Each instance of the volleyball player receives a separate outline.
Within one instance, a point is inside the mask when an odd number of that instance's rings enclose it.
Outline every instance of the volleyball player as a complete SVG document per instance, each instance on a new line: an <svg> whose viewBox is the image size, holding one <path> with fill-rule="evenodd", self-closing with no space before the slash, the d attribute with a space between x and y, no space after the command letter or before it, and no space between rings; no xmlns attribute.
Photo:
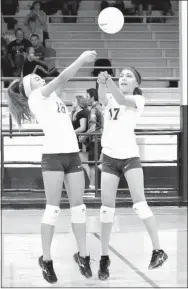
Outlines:
<svg viewBox="0 0 188 289"><path fill-rule="evenodd" d="M54 271L50 250L55 226L57 220L60 213L60 204L63 182L65 182L70 204L72 228L78 245L78 253L74 254L74 260L78 263L80 271L85 277L90 278L92 274L90 266L90 259L87 255L86 242L86 207L83 203L83 196L85 184L83 171L80 159L77 138L70 119L67 108L61 99L59 94L61 89L76 73L85 62L93 62L96 58L96 51L84 51L80 57L50 82L46 84L42 78L35 74L30 74L24 77L23 80L16 80L12 82L8 89L8 102L11 114L20 127L23 120L31 120L34 115L44 132L44 137L42 161L42 170L46 199L47 203L41 223L41 231L43 255L39 259L39 265L41 266L44 279L50 283L57 282L57 277Z"/></svg>
<svg viewBox="0 0 188 289"><path fill-rule="evenodd" d="M152 257L149 265L149 269L156 268L163 264L168 257L166 253L161 249L156 226L155 218L145 199L144 190L144 182L143 171L140 160L138 147L136 141L134 130L144 109L145 100L139 87L141 83L141 77L135 68L125 68L121 73L119 79L119 89L115 84L110 76L105 72L101 72L98 77L99 91L99 101L106 105L104 115L104 128L102 137L103 157L102 164L101 187L101 194L102 204L100 212L101 230L101 248L102 254L98 273L99 279L104 280L109 277L109 271L110 261L108 253L108 248L115 211L115 199L121 174L126 178L131 196L133 201L133 209L140 219L143 220L151 239L153 247ZM107 89L111 94L106 93Z"/></svg>

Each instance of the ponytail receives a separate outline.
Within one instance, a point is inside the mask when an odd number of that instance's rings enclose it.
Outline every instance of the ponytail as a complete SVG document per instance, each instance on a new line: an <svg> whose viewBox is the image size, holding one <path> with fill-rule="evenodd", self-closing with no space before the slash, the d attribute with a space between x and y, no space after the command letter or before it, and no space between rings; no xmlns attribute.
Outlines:
<svg viewBox="0 0 188 289"><path fill-rule="evenodd" d="M133 95L142 95L143 94L142 90L138 87L136 87L133 92Z"/></svg>
<svg viewBox="0 0 188 289"><path fill-rule="evenodd" d="M18 79L12 82L8 88L7 98L9 109L11 115L18 125L20 127L21 127L22 121L31 121L34 117L32 113L29 108L28 101L28 99L25 93L22 80L18 80Z"/></svg>

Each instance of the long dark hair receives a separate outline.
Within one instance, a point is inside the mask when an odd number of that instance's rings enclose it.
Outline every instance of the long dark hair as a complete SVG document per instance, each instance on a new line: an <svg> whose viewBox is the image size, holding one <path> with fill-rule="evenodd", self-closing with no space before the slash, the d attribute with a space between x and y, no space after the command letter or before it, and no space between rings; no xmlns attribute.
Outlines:
<svg viewBox="0 0 188 289"><path fill-rule="evenodd" d="M34 116L30 110L29 107L28 103L28 99L25 93L22 80L17 80L19 79L15 80L9 85L7 93L7 98L9 109L11 115L14 119L18 125L20 128L23 120L24 122L25 120L30 121L34 118Z"/></svg>

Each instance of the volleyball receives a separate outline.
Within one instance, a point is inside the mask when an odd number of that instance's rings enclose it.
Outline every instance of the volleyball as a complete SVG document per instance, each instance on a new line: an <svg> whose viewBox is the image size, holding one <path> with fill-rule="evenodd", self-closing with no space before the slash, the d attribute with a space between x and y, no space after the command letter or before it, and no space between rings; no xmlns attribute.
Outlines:
<svg viewBox="0 0 188 289"><path fill-rule="evenodd" d="M124 17L122 12L118 9L114 7L108 7L101 11L98 17L98 24L101 30L106 33L110 34L114 34L120 31L122 28L124 24Z"/></svg>

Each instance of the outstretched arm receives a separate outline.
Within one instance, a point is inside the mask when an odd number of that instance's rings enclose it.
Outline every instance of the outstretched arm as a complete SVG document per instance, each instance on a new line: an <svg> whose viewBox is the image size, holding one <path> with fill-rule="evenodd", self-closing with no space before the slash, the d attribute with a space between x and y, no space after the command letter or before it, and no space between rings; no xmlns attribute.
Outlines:
<svg viewBox="0 0 188 289"><path fill-rule="evenodd" d="M105 84L101 82L99 82L98 90L99 102L105 105L107 104L107 99L106 94L107 96L107 91L106 84Z"/></svg>
<svg viewBox="0 0 188 289"><path fill-rule="evenodd" d="M136 104L135 97L134 99L133 95L124 95L116 85L110 76L109 74L108 77L107 84L108 88L119 105L124 105L130 107L136 108L137 107Z"/></svg>
<svg viewBox="0 0 188 289"><path fill-rule="evenodd" d="M61 85L67 83L70 78L74 77L74 76L78 70L82 67L85 62L92 62L96 59L96 55L97 55L95 51L85 51L68 67L59 74L61 75L58 76L46 85L41 88L41 92L43 95L43 96L47 97Z"/></svg>
<svg viewBox="0 0 188 289"><path fill-rule="evenodd" d="M98 90L99 102L103 104L105 107L108 103L109 99L109 97L107 93L107 87L108 73L106 72L101 72L98 76L98 81L97 79L98 86Z"/></svg>

